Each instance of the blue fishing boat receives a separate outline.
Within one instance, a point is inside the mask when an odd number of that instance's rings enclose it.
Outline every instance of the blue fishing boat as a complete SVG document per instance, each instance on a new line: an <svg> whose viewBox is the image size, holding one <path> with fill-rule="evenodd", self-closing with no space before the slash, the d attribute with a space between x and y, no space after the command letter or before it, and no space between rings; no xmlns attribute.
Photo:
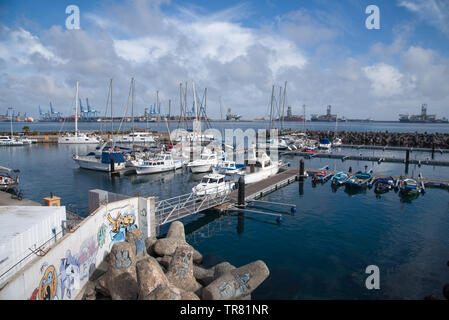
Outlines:
<svg viewBox="0 0 449 320"><path fill-rule="evenodd" d="M331 177L331 184L335 186L339 186L345 184L347 180L348 180L350 176L345 172L339 172L337 173Z"/></svg>
<svg viewBox="0 0 449 320"><path fill-rule="evenodd" d="M385 193L389 191L393 188L394 184L394 180L390 175L390 177L378 179L374 184L374 192L377 194Z"/></svg>
<svg viewBox="0 0 449 320"><path fill-rule="evenodd" d="M345 183L346 186L350 188L360 188L367 187L372 177L371 173L365 172L359 172L354 176L348 179Z"/></svg>
<svg viewBox="0 0 449 320"><path fill-rule="evenodd" d="M408 178L404 179L402 179L399 184L400 194L405 195L416 195L422 192L423 190L421 186L416 180Z"/></svg>

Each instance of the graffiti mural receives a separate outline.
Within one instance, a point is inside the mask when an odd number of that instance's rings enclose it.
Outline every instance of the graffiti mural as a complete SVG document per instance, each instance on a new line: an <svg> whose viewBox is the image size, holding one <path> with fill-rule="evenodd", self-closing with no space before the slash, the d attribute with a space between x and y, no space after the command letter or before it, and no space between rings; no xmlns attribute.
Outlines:
<svg viewBox="0 0 449 320"><path fill-rule="evenodd" d="M97 236L97 244L99 248L102 247L105 242L107 230L107 226L104 224L102 224L98 231Z"/></svg>
<svg viewBox="0 0 449 320"><path fill-rule="evenodd" d="M81 281L88 277L94 272L96 263L96 257L98 250L97 244L94 237L90 237L81 244L79 255L80 271L80 279Z"/></svg>
<svg viewBox="0 0 449 320"><path fill-rule="evenodd" d="M79 289L80 269L80 264L79 260L77 256L72 256L71 251L67 249L66 257L61 259L58 278L58 298L62 300L65 296L68 300L75 296L73 296L74 291Z"/></svg>
<svg viewBox="0 0 449 320"><path fill-rule="evenodd" d="M54 266L50 265L45 271L38 288L38 294L39 300L54 300L56 296L58 281L56 270Z"/></svg>
<svg viewBox="0 0 449 320"><path fill-rule="evenodd" d="M111 242L110 247L116 242L125 241L126 231L136 228L135 224L136 220L134 207L126 206L121 208L117 208L110 211L118 211L114 219L110 212L107 214L107 218L110 223L111 229L110 233L111 237Z"/></svg>

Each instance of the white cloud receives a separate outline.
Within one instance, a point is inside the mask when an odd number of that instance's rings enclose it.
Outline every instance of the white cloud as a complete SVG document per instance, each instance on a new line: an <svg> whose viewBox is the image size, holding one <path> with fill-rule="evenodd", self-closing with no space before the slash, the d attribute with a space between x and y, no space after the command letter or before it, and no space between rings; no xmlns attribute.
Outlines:
<svg viewBox="0 0 449 320"><path fill-rule="evenodd" d="M383 63L379 63L371 66L364 67L363 70L366 76L371 82L371 87L375 95L382 97L386 97L403 93L401 81L403 79L403 75L395 67Z"/></svg>

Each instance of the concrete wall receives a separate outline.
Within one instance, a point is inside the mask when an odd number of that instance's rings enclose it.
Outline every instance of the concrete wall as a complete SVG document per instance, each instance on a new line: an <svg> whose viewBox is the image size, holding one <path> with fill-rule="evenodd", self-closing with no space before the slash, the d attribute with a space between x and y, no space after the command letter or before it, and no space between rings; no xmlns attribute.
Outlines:
<svg viewBox="0 0 449 320"><path fill-rule="evenodd" d="M0 289L0 299L14 299L51 300L74 299L87 282L89 277L110 251L114 243L125 240L126 231L136 227L141 228L144 234L144 238L155 235L154 214L154 198L141 198L136 197L103 205L82 221L73 232L68 233L61 239L42 257L37 257L23 269L19 271L7 282Z"/></svg>

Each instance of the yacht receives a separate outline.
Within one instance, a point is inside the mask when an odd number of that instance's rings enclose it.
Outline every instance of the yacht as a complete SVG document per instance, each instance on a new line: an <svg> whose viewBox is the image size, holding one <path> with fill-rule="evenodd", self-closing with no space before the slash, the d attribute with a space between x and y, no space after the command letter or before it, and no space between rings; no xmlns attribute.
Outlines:
<svg viewBox="0 0 449 320"><path fill-rule="evenodd" d="M125 135L117 136L113 138L113 142L118 143L131 143L140 144L155 145L156 141L152 134L148 132L136 132Z"/></svg>
<svg viewBox="0 0 449 320"><path fill-rule="evenodd" d="M125 160L122 152L121 152L116 148L111 148L111 149L103 151L100 159L96 158L95 155L87 155L85 156L73 155L73 160L78 164L80 168L86 169L106 172L110 172L126 168L125 167Z"/></svg>
<svg viewBox="0 0 449 320"><path fill-rule="evenodd" d="M0 166L0 190L4 191L5 190L12 188L18 185L19 183L19 179L18 175L14 174L19 171L18 170L14 170L4 167Z"/></svg>
<svg viewBox="0 0 449 320"><path fill-rule="evenodd" d="M333 140L332 145L333 146L338 147L342 145L342 139L337 137Z"/></svg>
<svg viewBox="0 0 449 320"><path fill-rule="evenodd" d="M188 163L187 166L191 171L193 173L203 173L211 171L211 168L218 165L218 158L217 153L209 151L209 152L201 154L199 159L194 160ZM208 150L210 149L205 149Z"/></svg>
<svg viewBox="0 0 449 320"><path fill-rule="evenodd" d="M209 174L204 176L199 184L192 188L192 192L197 196L216 195L224 195L230 193L235 185L235 183L229 180L227 180L225 175L221 174Z"/></svg>
<svg viewBox="0 0 449 320"><path fill-rule="evenodd" d="M135 170L137 174L149 174L165 172L169 171L173 171L182 167L183 165L183 160L174 160L171 153L162 153L158 155L153 159L147 160L143 160L142 162L138 162L134 166Z"/></svg>
<svg viewBox="0 0 449 320"><path fill-rule="evenodd" d="M0 136L0 146L17 146L24 145L24 143L23 141L16 138L17 137L12 137L12 138L8 136Z"/></svg>
<svg viewBox="0 0 449 320"><path fill-rule="evenodd" d="M250 173L246 172L238 173L238 175L244 175L245 183L246 184L254 183L262 180L274 175L278 173L281 161L273 161L267 154L264 150L257 150L253 149L253 153L252 158L248 158L248 164L250 168Z"/></svg>

